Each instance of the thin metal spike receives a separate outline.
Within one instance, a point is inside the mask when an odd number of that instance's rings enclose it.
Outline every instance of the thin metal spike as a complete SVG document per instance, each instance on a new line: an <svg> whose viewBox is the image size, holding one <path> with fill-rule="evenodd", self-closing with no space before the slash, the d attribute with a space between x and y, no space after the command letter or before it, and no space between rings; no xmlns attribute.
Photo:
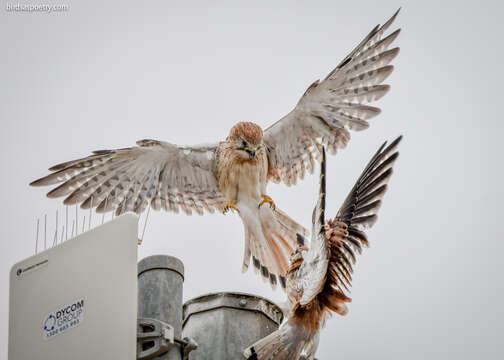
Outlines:
<svg viewBox="0 0 504 360"><path fill-rule="evenodd" d="M82 232L80 233L84 233L85 229L85 218L86 220L85 216L85 214L83 218L82 228Z"/></svg>
<svg viewBox="0 0 504 360"><path fill-rule="evenodd" d="M149 216L150 210L150 208L152 207L148 206L147 214L146 217L142 233L142 236L139 242L139 246L143 241L143 240L145 233L146 228Z"/></svg>
<svg viewBox="0 0 504 360"><path fill-rule="evenodd" d="M116 210L115 208L112 212L112 219L114 219L115 218ZM120 208L121 204L120 202L117 207L118 208Z"/></svg>
<svg viewBox="0 0 504 360"><path fill-rule="evenodd" d="M105 218L105 212L107 208L108 196L107 196L105 200L105 204L104 209L105 210L103 214L102 215L102 222L101 222L103 225Z"/></svg>
<svg viewBox="0 0 504 360"><path fill-rule="evenodd" d="M68 240L68 205L67 205L65 210L66 210L65 227L65 241Z"/></svg>
<svg viewBox="0 0 504 360"><path fill-rule="evenodd" d="M65 225L62 230L60 244L63 242L65 230L66 230Z"/></svg>
<svg viewBox="0 0 504 360"><path fill-rule="evenodd" d="M76 227L76 231L75 236L79 235L78 234L78 204L76 204L76 212L75 217Z"/></svg>
<svg viewBox="0 0 504 360"><path fill-rule="evenodd" d="M56 243L57 245L58 229L58 221L59 219L58 214L58 210L56 210L56 223L55 234L53 242L53 247Z"/></svg>
<svg viewBox="0 0 504 360"><path fill-rule="evenodd" d="M44 217L44 249L45 251L47 247L46 247L47 231L47 214L45 214Z"/></svg>
<svg viewBox="0 0 504 360"><path fill-rule="evenodd" d="M92 213L93 203L93 197L91 197L91 202L90 206L91 204L90 208L89 221L88 230L92 229L91 228Z"/></svg>
<svg viewBox="0 0 504 360"><path fill-rule="evenodd" d="M38 250L38 245L39 229L39 225L40 219L37 219L36 234L36 239L35 250L35 254L37 254Z"/></svg>
<svg viewBox="0 0 504 360"><path fill-rule="evenodd" d="M74 236L75 224L75 220L72 221L72 225L71 238L75 237Z"/></svg>

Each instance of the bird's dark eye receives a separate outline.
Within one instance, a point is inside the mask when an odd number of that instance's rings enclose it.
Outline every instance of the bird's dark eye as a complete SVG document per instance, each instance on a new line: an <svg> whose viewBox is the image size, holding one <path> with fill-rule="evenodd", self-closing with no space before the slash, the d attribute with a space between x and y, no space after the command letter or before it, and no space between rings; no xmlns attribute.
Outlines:
<svg viewBox="0 0 504 360"><path fill-rule="evenodd" d="M247 144L245 140L242 140L242 145L244 148L248 145Z"/></svg>

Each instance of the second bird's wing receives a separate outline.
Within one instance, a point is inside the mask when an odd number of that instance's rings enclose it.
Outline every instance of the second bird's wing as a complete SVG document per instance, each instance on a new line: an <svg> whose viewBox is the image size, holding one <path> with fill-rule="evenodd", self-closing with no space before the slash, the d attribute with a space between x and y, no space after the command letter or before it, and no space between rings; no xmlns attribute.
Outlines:
<svg viewBox="0 0 504 360"><path fill-rule="evenodd" d="M140 214L149 205L156 210L162 209L174 212L181 210L188 214L195 210L200 215L205 210L212 212L216 209L221 210L225 201L218 188L215 176L215 161L217 145L185 147L155 140L142 140L137 142L138 146L120 149L95 151L90 156L56 165L49 169L54 172L31 183L32 186L52 185L62 183L46 195L51 198L66 196L64 204L69 205L80 204L83 209L95 208L100 213L114 211L119 214L130 210Z"/></svg>
<svg viewBox="0 0 504 360"><path fill-rule="evenodd" d="M292 257L295 269L289 278L288 293L290 299L298 302L302 306L311 302L316 296L320 295L321 302L330 309L343 315L347 312L344 303L351 300L345 294L351 285L353 266L356 260L355 252L361 253L363 247L368 247L367 237L363 230L372 226L377 218L377 212L381 205L381 200L387 189L387 183L392 174L392 167L399 154L396 150L402 137L398 137L388 146L384 143L370 161L352 189L334 219L325 223L324 217L325 209L325 152L323 148L322 153L319 199L313 213L313 223L311 249L301 252L301 260L296 252Z"/></svg>
<svg viewBox="0 0 504 360"><path fill-rule="evenodd" d="M326 184L326 163L325 150L323 147L319 185L320 183L318 200L312 215L312 236L309 249L301 251L302 262L297 270L292 274L292 278L289 278L288 289L288 293L290 300L294 299L302 305L305 305L312 301L315 296L322 291L325 283L326 276L329 258L328 248L326 243L324 227L325 223L325 200L326 194L325 190ZM293 259L298 255L294 254Z"/></svg>
<svg viewBox="0 0 504 360"><path fill-rule="evenodd" d="M346 314L347 310L344 303L352 300L344 293L349 291L352 279L353 269L356 259L355 253L361 253L363 247L368 247L368 240L364 230L373 226L377 218L377 213L381 205L381 200L387 189L387 184L392 174L392 167L399 155L397 147L402 137L398 137L388 146L384 143L370 161L352 189L334 219L328 222L328 226L326 230L326 239L329 252L329 261L327 275L327 281L320 297L322 303L330 309L342 315Z"/></svg>
<svg viewBox="0 0 504 360"><path fill-rule="evenodd" d="M317 81L309 87L291 112L264 131L264 140L268 148L269 171L268 178L274 182L283 182L288 186L296 184L298 178L302 179L306 172L312 174L315 160L319 160L322 147L324 145L329 153L334 154L338 148L344 148L350 139L349 130L362 130L368 127L368 120L381 112L379 108L368 106L363 104L378 100L388 92L390 86L381 84L392 72L393 66L389 65L399 52L399 48L387 49L399 34L400 28L382 39L383 34L393 22L398 11L382 26L376 26L361 42L323 81Z"/></svg>

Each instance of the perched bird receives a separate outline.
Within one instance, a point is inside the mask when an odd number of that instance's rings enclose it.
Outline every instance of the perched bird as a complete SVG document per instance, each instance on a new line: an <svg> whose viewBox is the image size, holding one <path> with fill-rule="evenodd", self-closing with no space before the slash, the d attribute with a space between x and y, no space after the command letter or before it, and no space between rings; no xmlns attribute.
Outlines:
<svg viewBox="0 0 504 360"><path fill-rule="evenodd" d="M291 257L287 278L287 296L291 309L286 320L277 331L260 340L244 351L245 357L250 360L283 360L298 359L303 356L307 359L313 359L318 346L319 332L332 311L344 316L348 311L346 304L352 300L345 294L351 284L353 268L356 259L355 252L361 253L362 247L368 247L367 235L362 231L375 223L382 198L387 189L387 183L392 174L392 167L399 154L396 149L402 137L399 137L388 146L384 143L373 157L357 181L333 220L325 221L325 153L321 165L319 200L313 212L313 224L310 250L306 248L303 236L299 234L298 247Z"/></svg>
<svg viewBox="0 0 504 360"><path fill-rule="evenodd" d="M157 140L140 140L135 147L112 150L100 150L87 157L59 164L49 169L52 173L30 184L34 186L61 184L47 194L50 199L65 196L64 205L80 204L83 209L95 208L98 213L113 211L120 214L126 211L142 212L150 205L154 210L183 211L188 214L218 211L236 210L243 221L245 236L245 250L242 270L246 271L251 261L256 269L275 286L279 281L283 289L290 255L296 246L296 232L307 236L307 231L275 206L273 200L267 195L266 186L269 181L293 185L307 173L312 173L315 160L319 160L323 145L333 154L339 148L345 147L350 137L349 130L361 130L368 127L367 120L379 114L381 109L361 104L379 99L389 90L389 86L380 84L392 73L393 67L389 64L399 52L399 48L387 49L399 34L399 29L382 39L383 34L395 19L397 12L382 26L376 26L344 60L321 82L317 81L308 88L294 109L280 120L263 131L258 125L248 122L240 122L233 126L225 140L215 144L203 146L181 146Z"/></svg>

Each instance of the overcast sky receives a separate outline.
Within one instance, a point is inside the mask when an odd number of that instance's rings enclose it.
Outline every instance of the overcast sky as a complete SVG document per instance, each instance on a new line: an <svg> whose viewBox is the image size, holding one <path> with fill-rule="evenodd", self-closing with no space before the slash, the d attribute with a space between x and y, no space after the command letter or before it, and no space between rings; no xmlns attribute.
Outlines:
<svg viewBox="0 0 504 360"><path fill-rule="evenodd" d="M0 234L0 358L7 356L8 270L16 262L34 253L36 219L63 209L59 201L45 199L45 189L29 188L27 183L45 174L49 165L86 155L92 150L131 146L137 139L152 138L183 144L211 142L224 139L233 123L251 120L265 127L289 112L309 84L327 74L375 25L386 20L399 6L403 7L395 25L404 28L396 43L402 47L389 80L392 90L379 104L383 111L365 132L353 133L349 147L328 160L328 214L334 215L363 167L382 141L404 134L400 156L375 227L369 231L371 246L357 261L348 316L333 316L322 331L318 359L444 359L503 358L503 273L500 261L504 249L503 232L496 220L502 220L502 139L503 121L497 108L502 102L502 6L500 2L376 1L232 2L210 6L204 1L117 1L55 2L51 5L68 4L70 10L60 13L7 13L5 1L1 1L0 37L3 50L0 72L0 160L2 164ZM183 260L186 268L184 299L215 291L245 291L283 302L281 290L274 293L252 271L242 276L243 230L238 215L187 216L152 212L144 241L138 252L140 258L153 254L171 254ZM311 226L311 212L315 199L317 177L309 177L294 189L272 184L267 190L278 206L306 226Z"/></svg>

